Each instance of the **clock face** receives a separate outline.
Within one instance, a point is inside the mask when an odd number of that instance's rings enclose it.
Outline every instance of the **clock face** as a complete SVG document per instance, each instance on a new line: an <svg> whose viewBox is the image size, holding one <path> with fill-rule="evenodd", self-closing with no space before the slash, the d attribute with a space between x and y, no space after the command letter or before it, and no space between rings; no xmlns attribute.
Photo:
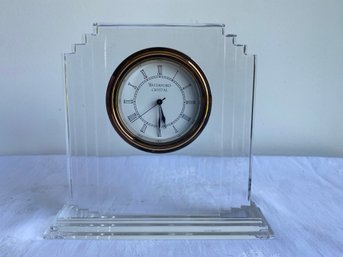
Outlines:
<svg viewBox="0 0 343 257"><path fill-rule="evenodd" d="M210 89L206 77L197 64L187 56L175 50L166 48L150 48L138 52L130 56L122 62L112 75L108 85L106 100L108 115L114 127L121 137L133 146L142 150L159 153L175 151L189 144L201 133L207 122L211 107L211 98Z"/></svg>

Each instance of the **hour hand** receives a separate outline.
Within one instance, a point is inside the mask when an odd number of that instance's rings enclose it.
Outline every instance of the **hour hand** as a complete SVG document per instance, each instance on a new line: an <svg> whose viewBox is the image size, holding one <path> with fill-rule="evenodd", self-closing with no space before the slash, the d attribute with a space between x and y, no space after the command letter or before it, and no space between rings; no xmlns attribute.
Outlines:
<svg viewBox="0 0 343 257"><path fill-rule="evenodd" d="M157 127L157 136L160 137L161 137L161 124L164 129L166 126L166 119L163 112L162 108L162 104L165 99L165 98L162 99L158 99L156 103L157 106L158 104L158 117L157 124L158 122Z"/></svg>
<svg viewBox="0 0 343 257"><path fill-rule="evenodd" d="M162 106L158 105L158 117L157 124L158 122L157 127L157 136L160 137L161 137L161 127L162 119L162 115L161 111L162 113L161 107Z"/></svg>
<svg viewBox="0 0 343 257"><path fill-rule="evenodd" d="M161 119L164 129L166 126L166 119L163 112L162 106L160 106L160 111Z"/></svg>

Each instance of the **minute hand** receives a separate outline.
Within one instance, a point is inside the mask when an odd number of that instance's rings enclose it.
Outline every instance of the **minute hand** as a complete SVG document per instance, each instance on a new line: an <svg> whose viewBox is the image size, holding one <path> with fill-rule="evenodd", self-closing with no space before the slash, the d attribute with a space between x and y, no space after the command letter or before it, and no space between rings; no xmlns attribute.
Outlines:
<svg viewBox="0 0 343 257"><path fill-rule="evenodd" d="M160 100L162 103L164 99L165 101L165 98L157 100L155 104L151 107L141 114L137 116L136 117L136 118L131 121L133 122L135 121L144 115L152 109L158 105L160 105Z"/></svg>

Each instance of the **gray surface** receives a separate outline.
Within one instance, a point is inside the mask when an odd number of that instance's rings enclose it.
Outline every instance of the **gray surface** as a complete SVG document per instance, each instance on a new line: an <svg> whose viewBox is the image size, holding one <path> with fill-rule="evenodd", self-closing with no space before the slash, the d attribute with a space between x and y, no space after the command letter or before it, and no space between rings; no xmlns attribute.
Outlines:
<svg viewBox="0 0 343 257"><path fill-rule="evenodd" d="M343 236L343 190L341 184L343 180L343 159L326 158L284 157L259 157L254 159L253 190L253 199L262 210L273 229L276 237L272 240L155 240L81 241L50 241L42 239L42 234L51 223L56 213L62 206L66 197L67 187L67 178L65 170L65 156L37 156L33 157L0 157L0 207L2 213L0 227L0 257L29 256L139 256L212 256L268 257L291 256L342 256L343 252L342 240Z"/></svg>

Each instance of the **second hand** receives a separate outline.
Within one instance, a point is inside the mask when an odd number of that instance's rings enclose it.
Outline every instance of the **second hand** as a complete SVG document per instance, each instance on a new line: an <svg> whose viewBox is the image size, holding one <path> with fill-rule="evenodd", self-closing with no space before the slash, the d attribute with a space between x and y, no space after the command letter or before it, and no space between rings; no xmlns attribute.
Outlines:
<svg viewBox="0 0 343 257"><path fill-rule="evenodd" d="M162 99L158 99L155 104L140 115L138 116L133 120L131 121L133 122L135 121L144 115L152 109L158 105L159 105L166 99L165 97Z"/></svg>

